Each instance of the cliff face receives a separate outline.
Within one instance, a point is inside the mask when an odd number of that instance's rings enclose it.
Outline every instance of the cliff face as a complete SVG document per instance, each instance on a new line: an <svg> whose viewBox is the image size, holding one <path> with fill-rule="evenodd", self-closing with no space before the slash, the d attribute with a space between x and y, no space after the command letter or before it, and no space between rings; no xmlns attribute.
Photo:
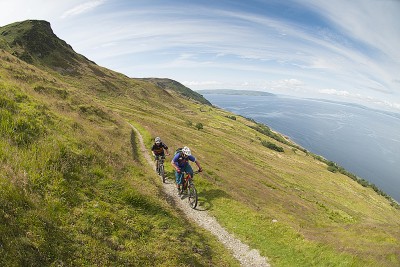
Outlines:
<svg viewBox="0 0 400 267"><path fill-rule="evenodd" d="M0 34L6 41L8 46L8 50L14 55L28 63L37 65L40 64L50 67L54 69L60 68L65 69L73 69L77 67L79 60L83 60L83 57L74 52L71 46L64 41L58 38L53 32L49 22L37 20L28 20L30 21L19 22L0 28Z"/></svg>

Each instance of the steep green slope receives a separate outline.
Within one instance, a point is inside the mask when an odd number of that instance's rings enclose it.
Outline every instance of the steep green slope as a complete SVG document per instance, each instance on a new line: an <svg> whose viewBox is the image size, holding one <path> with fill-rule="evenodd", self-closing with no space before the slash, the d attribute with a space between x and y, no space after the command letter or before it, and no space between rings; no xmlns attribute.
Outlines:
<svg viewBox="0 0 400 267"><path fill-rule="evenodd" d="M168 204L160 190L159 181L138 156L135 138L126 122L134 123L145 138L149 149L154 136L160 136L172 149L187 144L204 167L205 172L195 177L200 197L200 210L206 210L231 232L269 258L273 266L398 266L400 262L400 211L391 206L388 200L341 174L328 171L326 165L311 155L259 132L256 123L205 104L188 100L175 90L166 91L156 83L133 79L98 66L80 56L70 72L52 67L46 60L32 66L20 61L8 52L14 53L8 40L0 40L7 49L1 50L0 89L1 131L0 162L1 166L0 265L20 265L28 261L36 265L40 262L73 265L155 265L174 266L180 264L226 266L236 264L214 238L186 222L176 210ZM267 148L268 142L283 148L283 153ZM169 178L173 179L172 169L168 164ZM195 128L198 123L204 124L202 131Z"/></svg>

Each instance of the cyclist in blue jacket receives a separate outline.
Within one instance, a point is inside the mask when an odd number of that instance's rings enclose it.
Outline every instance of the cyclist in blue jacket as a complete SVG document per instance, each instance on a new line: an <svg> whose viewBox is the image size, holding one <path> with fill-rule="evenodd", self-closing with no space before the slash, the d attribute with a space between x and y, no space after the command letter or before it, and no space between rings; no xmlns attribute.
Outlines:
<svg viewBox="0 0 400 267"><path fill-rule="evenodd" d="M182 194L182 190L181 185L183 184L183 180L184 172L188 173L193 179L193 170L189 163L189 161L196 163L199 172L203 171L200 165L200 164L196 159L191 153L190 149L186 146L182 148L181 152L177 153L176 153L171 162L171 163L175 170L175 174L177 190L178 190L178 195Z"/></svg>

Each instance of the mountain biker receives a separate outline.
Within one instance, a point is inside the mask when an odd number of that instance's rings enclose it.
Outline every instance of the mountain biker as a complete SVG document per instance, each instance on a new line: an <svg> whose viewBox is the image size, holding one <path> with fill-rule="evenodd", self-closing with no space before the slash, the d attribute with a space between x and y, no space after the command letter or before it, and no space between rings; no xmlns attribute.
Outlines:
<svg viewBox="0 0 400 267"><path fill-rule="evenodd" d="M178 195L181 195L183 190L183 185L181 189L181 185L183 184L183 180L184 172L188 173L193 179L193 170L189 163L189 161L195 162L198 168L198 171L201 172L202 170L200 164L196 159L191 153L190 149L186 146L185 145L180 152L176 153L171 162L171 163L175 170L176 186L177 187Z"/></svg>
<svg viewBox="0 0 400 267"><path fill-rule="evenodd" d="M157 168L158 170L158 159L161 157L165 157L165 153L166 152L167 156L168 154L169 156L168 147L165 143L162 142L160 137L156 137L155 140L155 142L152 147L152 153L155 159ZM165 151L164 153L164 149Z"/></svg>

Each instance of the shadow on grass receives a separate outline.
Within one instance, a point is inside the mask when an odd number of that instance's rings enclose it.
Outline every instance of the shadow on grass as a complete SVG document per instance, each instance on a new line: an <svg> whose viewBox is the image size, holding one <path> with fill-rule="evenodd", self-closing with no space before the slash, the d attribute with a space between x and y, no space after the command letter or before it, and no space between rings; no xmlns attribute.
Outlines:
<svg viewBox="0 0 400 267"><path fill-rule="evenodd" d="M165 183L168 184L174 184L175 186L175 172L173 171L166 171L165 174Z"/></svg>
<svg viewBox="0 0 400 267"><path fill-rule="evenodd" d="M205 211L211 209L213 206L213 200L220 198L230 199L231 197L229 194L224 191L220 189L211 189L209 190L203 190L200 192L198 192L198 205L196 209L200 211Z"/></svg>
<svg viewBox="0 0 400 267"><path fill-rule="evenodd" d="M131 144L132 154L133 160L138 161L139 161L138 144L137 146L136 139L136 134L132 128L131 133L130 140Z"/></svg>

